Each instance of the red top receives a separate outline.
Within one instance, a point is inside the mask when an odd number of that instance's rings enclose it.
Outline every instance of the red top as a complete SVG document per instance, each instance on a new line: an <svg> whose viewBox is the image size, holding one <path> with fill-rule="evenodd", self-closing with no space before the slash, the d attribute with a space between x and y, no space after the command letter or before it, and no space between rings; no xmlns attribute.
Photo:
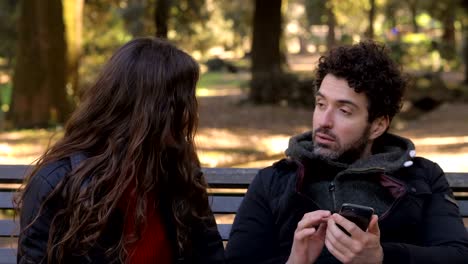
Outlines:
<svg viewBox="0 0 468 264"><path fill-rule="evenodd" d="M172 251L170 242L167 236L167 232L162 221L160 213L153 205L154 205L153 199L148 199L146 224L142 228L141 239L125 246L128 253L128 257L126 263L172 263ZM124 232L125 236L133 234L135 226L134 219L135 207L135 196L131 194L131 192L126 191L120 203L125 204L124 208L128 205L128 210L125 217Z"/></svg>

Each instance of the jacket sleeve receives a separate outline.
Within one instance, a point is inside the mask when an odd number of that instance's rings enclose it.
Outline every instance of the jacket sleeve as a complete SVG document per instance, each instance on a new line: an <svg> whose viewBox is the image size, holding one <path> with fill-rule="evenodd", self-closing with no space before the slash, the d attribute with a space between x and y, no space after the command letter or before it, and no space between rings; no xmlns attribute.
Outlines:
<svg viewBox="0 0 468 264"><path fill-rule="evenodd" d="M384 252L384 263L449 263L453 264L458 263L467 263L468 257L468 234L465 228L457 206L451 198L453 195L443 172L441 168L436 164L432 163L434 167L429 170L433 173L430 178L432 193L425 206L424 221L421 226L422 244L421 246L399 243L383 243L382 245Z"/></svg>
<svg viewBox="0 0 468 264"><path fill-rule="evenodd" d="M204 222L200 228L196 232L195 237L193 242L195 258L194 263L213 264L217 264L224 263L225 260L224 255L224 249L221 237L218 231L214 216L211 214Z"/></svg>
<svg viewBox="0 0 468 264"><path fill-rule="evenodd" d="M61 179L66 172L63 166L46 166L34 175L26 187L24 195L24 199L22 204L20 220L20 234L18 244L18 248L17 263L47 263L47 246L50 224L53 218L55 212L51 207L47 205L39 212L42 204L54 188L56 183L55 179Z"/></svg>
<svg viewBox="0 0 468 264"><path fill-rule="evenodd" d="M285 263L289 256L276 256L278 245L274 223L274 217L270 205L271 198L269 194L268 184L263 180L268 176L273 176L272 168L268 168L259 172L250 185L248 190L236 215L232 228L226 250L226 255L227 263Z"/></svg>

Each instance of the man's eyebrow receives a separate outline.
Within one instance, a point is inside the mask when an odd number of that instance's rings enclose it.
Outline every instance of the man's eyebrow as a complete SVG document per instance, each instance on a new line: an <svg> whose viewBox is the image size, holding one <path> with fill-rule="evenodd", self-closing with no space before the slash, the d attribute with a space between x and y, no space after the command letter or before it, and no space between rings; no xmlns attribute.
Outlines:
<svg viewBox="0 0 468 264"><path fill-rule="evenodd" d="M354 106L352 107L359 109L359 106L353 102L349 100L341 99L343 100L338 100L338 103L348 105Z"/></svg>
<svg viewBox="0 0 468 264"><path fill-rule="evenodd" d="M359 106L355 103L352 101L344 99L341 99L337 101L339 104L346 105L350 105L354 107L355 108L359 109ZM321 97L326 98L322 93L319 92L321 91L317 91L316 93L316 97L317 96Z"/></svg>

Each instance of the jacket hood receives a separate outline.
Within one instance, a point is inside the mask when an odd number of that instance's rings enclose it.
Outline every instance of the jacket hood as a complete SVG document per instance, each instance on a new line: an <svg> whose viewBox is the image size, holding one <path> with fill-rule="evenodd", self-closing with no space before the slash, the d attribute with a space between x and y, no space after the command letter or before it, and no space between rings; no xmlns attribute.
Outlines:
<svg viewBox="0 0 468 264"><path fill-rule="evenodd" d="M386 133L374 141L372 149L372 155L366 158L358 160L351 164L343 163L320 156L313 152L313 146L312 131L310 131L290 138L288 148L285 152L286 156L298 161L305 162L308 160L320 160L334 167L345 169L359 169L378 168L382 169L387 173L393 172L403 167L408 167L413 164L412 159L416 154L414 145L410 140L390 133Z"/></svg>

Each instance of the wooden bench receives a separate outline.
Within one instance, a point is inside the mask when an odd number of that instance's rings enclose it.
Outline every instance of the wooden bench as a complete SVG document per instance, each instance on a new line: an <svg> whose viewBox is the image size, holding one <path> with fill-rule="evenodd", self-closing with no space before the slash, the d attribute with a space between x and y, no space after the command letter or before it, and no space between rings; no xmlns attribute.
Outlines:
<svg viewBox="0 0 468 264"><path fill-rule="evenodd" d="M205 168L204 171L209 187L210 200L212 209L215 214L218 224L218 228L224 241L228 240L229 234L234 216L250 183L259 169L231 168ZM29 167L25 165L0 165L0 211L9 212L11 216L12 204L11 200L15 191L21 183L25 174ZM0 246L0 264L5 263L16 263L16 240L19 229L19 224L10 217L4 219L0 219L0 239L10 239L10 246ZM465 225L468 225L468 184L468 173L447 173L447 178L459 204L461 214L465 219Z"/></svg>

